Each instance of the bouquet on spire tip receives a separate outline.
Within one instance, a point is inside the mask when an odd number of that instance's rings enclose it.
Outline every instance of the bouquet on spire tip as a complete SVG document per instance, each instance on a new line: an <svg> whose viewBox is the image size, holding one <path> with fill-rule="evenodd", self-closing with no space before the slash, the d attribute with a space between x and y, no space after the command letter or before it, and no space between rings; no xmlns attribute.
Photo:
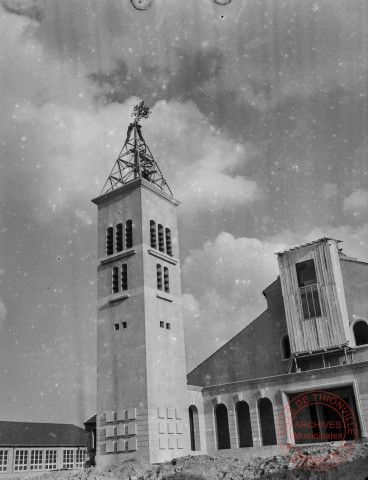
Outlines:
<svg viewBox="0 0 368 480"><path fill-rule="evenodd" d="M142 118L147 119L151 113L151 111L147 105L146 106L143 100L133 107L133 112L130 116L135 117L135 123L138 123Z"/></svg>

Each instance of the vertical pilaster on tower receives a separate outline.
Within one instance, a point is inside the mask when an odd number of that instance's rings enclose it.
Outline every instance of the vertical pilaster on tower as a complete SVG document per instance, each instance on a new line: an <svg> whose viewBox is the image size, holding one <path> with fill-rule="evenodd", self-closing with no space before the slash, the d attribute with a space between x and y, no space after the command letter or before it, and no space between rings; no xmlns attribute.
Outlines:
<svg viewBox="0 0 368 480"><path fill-rule="evenodd" d="M160 462L188 454L189 444L187 405L186 370L176 207L180 204L172 195L153 157L143 139L137 119L130 127L124 147L127 154L116 162L103 193L93 201L98 207L97 325L97 461L100 466L117 463L137 455L151 462Z"/></svg>

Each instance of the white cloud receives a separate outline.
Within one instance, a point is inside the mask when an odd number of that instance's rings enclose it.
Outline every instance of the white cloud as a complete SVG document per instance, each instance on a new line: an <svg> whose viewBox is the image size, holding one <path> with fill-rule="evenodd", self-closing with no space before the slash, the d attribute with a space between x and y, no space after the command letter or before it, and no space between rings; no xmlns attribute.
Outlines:
<svg viewBox="0 0 368 480"><path fill-rule="evenodd" d="M324 199L328 200L334 197L335 197L338 192L338 185L335 183L331 183L327 182L329 183L325 183L322 188L321 195Z"/></svg>
<svg viewBox="0 0 368 480"><path fill-rule="evenodd" d="M352 213L356 215L367 212L368 210L368 191L364 189L358 189L349 196L344 199L344 210L348 213Z"/></svg>

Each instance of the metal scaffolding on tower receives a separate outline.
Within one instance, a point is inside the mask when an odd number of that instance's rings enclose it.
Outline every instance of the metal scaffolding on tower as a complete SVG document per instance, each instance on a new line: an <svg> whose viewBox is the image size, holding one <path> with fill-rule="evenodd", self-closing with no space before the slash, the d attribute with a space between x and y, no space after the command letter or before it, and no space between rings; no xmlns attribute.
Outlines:
<svg viewBox="0 0 368 480"><path fill-rule="evenodd" d="M122 186L129 182L138 178L142 178L155 185L162 190L166 190L172 195L171 190L163 176L161 171L143 137L139 121L143 118L147 118L151 112L142 100L140 103L134 106L132 116L135 117L134 122L129 125L125 142L113 167L108 178L103 187L101 194L107 193Z"/></svg>

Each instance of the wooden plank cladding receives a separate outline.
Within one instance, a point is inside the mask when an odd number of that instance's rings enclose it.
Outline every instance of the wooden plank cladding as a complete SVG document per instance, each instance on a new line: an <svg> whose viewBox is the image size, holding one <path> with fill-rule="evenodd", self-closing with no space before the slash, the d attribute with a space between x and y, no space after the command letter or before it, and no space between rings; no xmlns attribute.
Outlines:
<svg viewBox="0 0 368 480"><path fill-rule="evenodd" d="M349 341L349 324L337 244L336 240L324 238L312 243L278 254L280 277L285 306L286 318L290 339L291 353L299 353L313 351L345 344Z"/></svg>

